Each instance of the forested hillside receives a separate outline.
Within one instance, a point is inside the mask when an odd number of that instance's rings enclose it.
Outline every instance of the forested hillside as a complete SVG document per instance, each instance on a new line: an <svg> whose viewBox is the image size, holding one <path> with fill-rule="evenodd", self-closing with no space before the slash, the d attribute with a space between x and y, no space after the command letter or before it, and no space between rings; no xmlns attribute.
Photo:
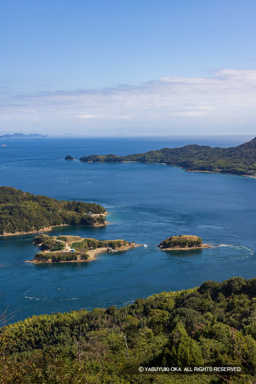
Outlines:
<svg viewBox="0 0 256 384"><path fill-rule="evenodd" d="M91 226L104 225L106 221L104 215L106 212L102 206L95 204L72 201L61 201L40 195L36 195L9 187L0 187L0 235L9 234L13 234L21 232L39 231L39 230L53 226L62 225L80 225Z"/></svg>
<svg viewBox="0 0 256 384"><path fill-rule="evenodd" d="M151 151L144 153L124 156L108 155L101 156L95 155L80 158L80 162L108 162L117 163L130 161L146 163L165 163L171 166L178 166L191 171L205 171L226 173L230 173L240 175L252 175L256 174L256 137L249 142L243 144L236 147L224 148L195 145L189 145L179 148L164 148L159 150Z"/></svg>
<svg viewBox="0 0 256 384"><path fill-rule="evenodd" d="M107 309L95 309L89 312L84 310L61 314L34 316L23 321L6 326L1 332L0 361L1 383L107 383L111 384L150 383L242 383L246 384L255 383L256 355L256 279L246 280L237 276L221 283L211 281L205 282L198 288L177 292L164 292L145 299L137 299L134 304L118 309L114 306ZM242 370L234 375L226 372L198 373L187 373L145 374L145 367L177 367L181 369L199 367L238 367ZM138 367L144 367L144 373L139 373Z"/></svg>

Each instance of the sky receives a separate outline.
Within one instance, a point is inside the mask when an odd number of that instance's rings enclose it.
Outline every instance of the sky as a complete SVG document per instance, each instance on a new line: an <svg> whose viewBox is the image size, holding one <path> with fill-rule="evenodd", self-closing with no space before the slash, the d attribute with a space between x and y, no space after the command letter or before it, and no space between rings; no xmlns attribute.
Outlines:
<svg viewBox="0 0 256 384"><path fill-rule="evenodd" d="M18 132L48 134L52 136L138 136L227 135L244 134L256 136L256 4L255 0L110 0L0 0L0 134Z"/></svg>

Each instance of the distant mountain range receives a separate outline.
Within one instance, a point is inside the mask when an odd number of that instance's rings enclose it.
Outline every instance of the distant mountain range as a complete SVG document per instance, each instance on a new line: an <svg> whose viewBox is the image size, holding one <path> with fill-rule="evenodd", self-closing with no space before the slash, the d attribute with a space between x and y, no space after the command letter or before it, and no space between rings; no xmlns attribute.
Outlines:
<svg viewBox="0 0 256 384"><path fill-rule="evenodd" d="M0 136L0 139L5 138L42 138L47 136L48 135L34 134L27 134L19 133L15 133L13 134L5 134Z"/></svg>
<svg viewBox="0 0 256 384"><path fill-rule="evenodd" d="M119 156L111 154L105 155L93 155L79 158L81 162L96 163L102 163L106 162L111 163L134 162L147 163L164 163L170 166L178 166L190 171L194 171L213 172L256 176L256 137L248 142L236 147L222 148L218 147L202 146L196 144L192 145L188 145L178 148L165 148L148 152L124 156Z"/></svg>

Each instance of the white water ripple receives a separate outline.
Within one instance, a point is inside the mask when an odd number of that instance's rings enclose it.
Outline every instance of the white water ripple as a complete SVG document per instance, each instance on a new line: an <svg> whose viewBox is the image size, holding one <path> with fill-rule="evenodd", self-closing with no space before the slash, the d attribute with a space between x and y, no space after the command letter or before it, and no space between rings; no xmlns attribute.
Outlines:
<svg viewBox="0 0 256 384"><path fill-rule="evenodd" d="M245 251L249 253L249 255L253 255L254 254L254 250L248 247L243 245L239 245L225 244L219 244L219 247L227 247L233 249Z"/></svg>

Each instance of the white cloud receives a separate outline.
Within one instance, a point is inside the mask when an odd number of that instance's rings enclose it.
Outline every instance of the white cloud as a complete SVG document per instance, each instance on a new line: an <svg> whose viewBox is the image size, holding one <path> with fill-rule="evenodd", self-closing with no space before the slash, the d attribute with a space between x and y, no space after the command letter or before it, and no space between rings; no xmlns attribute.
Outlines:
<svg viewBox="0 0 256 384"><path fill-rule="evenodd" d="M130 120L130 117L128 116L116 116L98 115L77 115L79 116L75 116L79 119L91 119L106 120L110 119L111 120ZM72 118L72 116L69 117Z"/></svg>
<svg viewBox="0 0 256 384"><path fill-rule="evenodd" d="M157 129L156 134L167 133L170 126L178 127L181 131L188 132L196 127L200 130L204 127L209 127L215 134L220 126L220 133L224 130L231 132L232 127L247 126L254 130L254 124L256 117L256 70L241 70L225 69L204 77L165 77L136 86L118 86L113 88L89 90L83 89L71 92L65 91L47 92L30 95L22 95L13 97L6 100L4 105L0 105L0 121L14 121L23 124L27 122L41 121L43 126L46 122L50 130L63 124L67 126L72 123L77 131L88 124L93 125L101 132L105 129L129 128L131 133L134 126L143 126Z"/></svg>
<svg viewBox="0 0 256 384"><path fill-rule="evenodd" d="M82 119L94 119L98 117L95 115L80 115L78 116L77 117L77 118Z"/></svg>

